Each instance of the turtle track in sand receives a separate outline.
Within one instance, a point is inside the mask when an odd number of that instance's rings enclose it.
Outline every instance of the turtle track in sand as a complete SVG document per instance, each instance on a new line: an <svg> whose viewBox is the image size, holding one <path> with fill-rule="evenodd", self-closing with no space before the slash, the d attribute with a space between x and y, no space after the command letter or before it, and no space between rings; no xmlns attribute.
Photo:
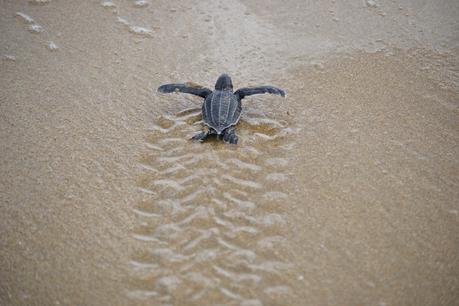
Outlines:
<svg viewBox="0 0 459 306"><path fill-rule="evenodd" d="M145 174L139 179L138 186L143 198L133 209L138 218L138 224L132 235L145 247L133 253L129 264L132 274L128 297L137 300L154 301L161 304L186 305L220 304L229 305L258 305L279 303L292 293L288 281L293 266L283 261L276 250L283 247L285 224L283 213L288 196L282 186L288 178L288 166L287 151L293 146L292 131L285 122L280 122L255 114L244 114L237 128L241 143L236 146L212 139L204 144L190 141L190 137L202 129L201 108L192 108L173 115L163 115L156 119L148 132L146 143L147 151L140 162Z"/></svg>

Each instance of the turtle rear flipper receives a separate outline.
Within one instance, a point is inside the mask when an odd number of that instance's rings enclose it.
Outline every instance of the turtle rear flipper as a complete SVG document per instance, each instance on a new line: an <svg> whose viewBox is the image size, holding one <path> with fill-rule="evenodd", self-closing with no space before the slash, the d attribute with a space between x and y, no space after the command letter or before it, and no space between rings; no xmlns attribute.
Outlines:
<svg viewBox="0 0 459 306"><path fill-rule="evenodd" d="M231 128L227 128L223 133L223 140L231 144L237 144L238 140L238 138L235 132L235 128L233 127L229 127Z"/></svg>
<svg viewBox="0 0 459 306"><path fill-rule="evenodd" d="M166 93L178 92L191 94L205 98L212 92L211 90L207 88L197 87L192 87L182 83L178 83L176 84L169 84L161 85L158 89L159 92Z"/></svg>
<svg viewBox="0 0 459 306"><path fill-rule="evenodd" d="M207 139L210 135L214 135L217 134L216 131L210 128L207 130L197 134L192 137L191 139L195 141L199 141L201 142Z"/></svg>
<svg viewBox="0 0 459 306"><path fill-rule="evenodd" d="M199 133L195 135L191 138L191 140L198 141L202 142L203 141L207 139L210 133L208 132L202 132L200 133Z"/></svg>

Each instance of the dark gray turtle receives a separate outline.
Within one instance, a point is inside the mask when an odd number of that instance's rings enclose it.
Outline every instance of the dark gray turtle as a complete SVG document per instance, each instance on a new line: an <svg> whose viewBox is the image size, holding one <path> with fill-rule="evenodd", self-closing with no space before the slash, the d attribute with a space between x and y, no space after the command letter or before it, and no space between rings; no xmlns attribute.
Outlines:
<svg viewBox="0 0 459 306"><path fill-rule="evenodd" d="M194 140L204 141L209 135L215 134L218 138L223 137L223 140L232 144L236 144L238 140L235 131L235 126L240 119L242 108L241 100L245 97L250 95L267 93L279 95L285 97L284 91L278 88L271 86L248 87L239 89L233 93L233 85L230 77L226 74L222 74L218 79L215 85L215 90L213 91L207 88L193 86L191 83L183 84L179 83L175 84L166 84L159 87L158 91L163 93L180 92L199 96L205 99L202 108L203 121L208 127L208 131L199 133L191 138Z"/></svg>

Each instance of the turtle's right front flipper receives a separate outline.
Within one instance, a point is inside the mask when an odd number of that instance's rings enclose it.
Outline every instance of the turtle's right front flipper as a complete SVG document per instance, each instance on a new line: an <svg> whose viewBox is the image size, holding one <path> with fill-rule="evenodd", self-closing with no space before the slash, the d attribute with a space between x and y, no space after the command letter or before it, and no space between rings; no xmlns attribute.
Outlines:
<svg viewBox="0 0 459 306"><path fill-rule="evenodd" d="M194 87L188 86L185 84L177 83L179 84L169 84L161 85L158 89L159 92L166 93L178 92L191 94L205 98L212 92L210 89L201 87Z"/></svg>
<svg viewBox="0 0 459 306"><path fill-rule="evenodd" d="M241 88L237 90L234 94L240 99L242 99L247 96L258 94L262 94L266 93L278 95L280 96L285 97L285 93L282 89L272 86L259 86L257 87L251 87Z"/></svg>

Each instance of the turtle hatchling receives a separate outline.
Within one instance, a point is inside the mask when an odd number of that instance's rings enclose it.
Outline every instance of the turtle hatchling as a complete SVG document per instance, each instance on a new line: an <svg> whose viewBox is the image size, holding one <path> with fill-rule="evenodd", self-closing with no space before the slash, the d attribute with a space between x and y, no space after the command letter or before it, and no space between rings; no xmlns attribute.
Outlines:
<svg viewBox="0 0 459 306"><path fill-rule="evenodd" d="M278 95L285 97L285 92L279 88L271 86L262 86L241 88L233 92L233 86L231 78L226 74L222 74L218 79L215 85L215 90L213 91L207 88L195 86L189 83L178 83L161 85L157 90L163 93L180 92L199 96L205 99L202 108L202 116L204 124L208 126L208 130L200 133L192 137L192 140L203 141L211 135L217 135L218 138L223 138L224 141L233 144L237 144L238 138L235 132L235 126L240 119L242 108L241 100L246 97L251 95L268 93Z"/></svg>

